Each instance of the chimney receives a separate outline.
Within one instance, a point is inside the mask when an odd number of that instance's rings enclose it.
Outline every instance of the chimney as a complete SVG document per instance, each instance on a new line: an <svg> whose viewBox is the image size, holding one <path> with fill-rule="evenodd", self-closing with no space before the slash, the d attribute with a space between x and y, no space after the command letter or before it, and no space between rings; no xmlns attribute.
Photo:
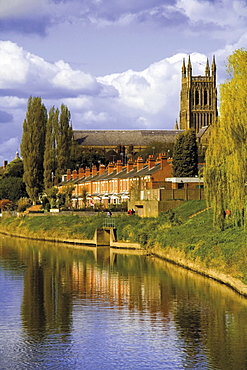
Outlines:
<svg viewBox="0 0 247 370"><path fill-rule="evenodd" d="M117 173L121 172L122 170L123 165L121 160L118 160L116 166Z"/></svg>
<svg viewBox="0 0 247 370"><path fill-rule="evenodd" d="M167 155L164 153L162 153L160 157L161 163L161 169L164 169L167 165Z"/></svg>
<svg viewBox="0 0 247 370"><path fill-rule="evenodd" d="M85 175L84 169L83 168L79 168L79 178L83 178Z"/></svg>
<svg viewBox="0 0 247 370"><path fill-rule="evenodd" d="M90 176L90 168L88 167L86 167L85 174L86 177Z"/></svg>
<svg viewBox="0 0 247 370"><path fill-rule="evenodd" d="M153 168L155 164L155 160L153 155L149 155L148 160L148 169L149 169Z"/></svg>
<svg viewBox="0 0 247 370"><path fill-rule="evenodd" d="M73 180L77 179L77 172L78 171L74 170L72 172L72 178Z"/></svg>
<svg viewBox="0 0 247 370"><path fill-rule="evenodd" d="M114 165L111 161L108 165L108 174L111 174L114 170Z"/></svg>
<svg viewBox="0 0 247 370"><path fill-rule="evenodd" d="M101 175L105 173L105 165L104 164L100 164L99 171L99 175Z"/></svg>
<svg viewBox="0 0 247 370"><path fill-rule="evenodd" d="M92 168L92 176L95 176L97 173L97 169L96 165L93 165Z"/></svg>
<svg viewBox="0 0 247 370"><path fill-rule="evenodd" d="M69 169L67 169L67 180L71 180L71 170Z"/></svg>
<svg viewBox="0 0 247 370"><path fill-rule="evenodd" d="M127 166L127 172L130 172L133 168L133 164L134 166L133 161L131 157L128 161Z"/></svg>
<svg viewBox="0 0 247 370"><path fill-rule="evenodd" d="M142 169L144 165L143 158L142 157L138 157L137 160L137 171L141 170Z"/></svg>

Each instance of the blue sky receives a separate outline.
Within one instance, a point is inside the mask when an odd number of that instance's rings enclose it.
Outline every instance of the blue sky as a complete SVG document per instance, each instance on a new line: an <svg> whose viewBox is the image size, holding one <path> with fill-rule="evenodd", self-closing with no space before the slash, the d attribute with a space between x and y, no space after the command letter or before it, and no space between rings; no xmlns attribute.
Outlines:
<svg viewBox="0 0 247 370"><path fill-rule="evenodd" d="M62 103L67 105L71 113L73 129L173 129L175 122L179 115L179 101L181 69L182 59L191 55L193 74L204 74L204 68L207 56L211 65L213 55L216 56L218 85L224 82L227 58L236 49L247 46L247 5L246 0L56 0L0 0L0 166L4 159L12 160L20 146L23 122L29 96L40 96L48 110L53 106L59 107Z"/></svg>

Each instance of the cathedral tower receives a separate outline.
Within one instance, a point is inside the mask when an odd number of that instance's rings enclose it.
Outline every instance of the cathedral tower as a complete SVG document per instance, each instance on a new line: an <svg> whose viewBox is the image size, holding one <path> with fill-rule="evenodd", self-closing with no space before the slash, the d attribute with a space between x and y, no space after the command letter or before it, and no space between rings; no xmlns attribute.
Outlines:
<svg viewBox="0 0 247 370"><path fill-rule="evenodd" d="M183 130L195 129L197 134L202 127L209 126L215 121L218 114L217 111L217 100L216 77L216 68L215 57L213 57L212 65L210 70L208 58L205 67L205 76L192 76L192 68L190 56L186 67L184 58L182 68L182 83L180 101L180 129Z"/></svg>

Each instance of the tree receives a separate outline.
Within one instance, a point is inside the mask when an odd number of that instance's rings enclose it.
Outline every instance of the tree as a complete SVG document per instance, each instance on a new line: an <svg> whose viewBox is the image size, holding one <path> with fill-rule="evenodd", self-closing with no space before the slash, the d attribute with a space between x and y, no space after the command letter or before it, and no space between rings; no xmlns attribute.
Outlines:
<svg viewBox="0 0 247 370"><path fill-rule="evenodd" d="M6 169L4 173L4 177L8 176L9 177L15 177L22 178L24 173L23 161L20 159L18 154L17 152L16 158L8 164Z"/></svg>
<svg viewBox="0 0 247 370"><path fill-rule="evenodd" d="M44 171L43 167L44 157L45 140L47 116L47 112L45 107L42 103L41 98L37 97L29 97L26 117L23 123L23 130L21 146L21 154L23 159L24 169L24 180L28 194L32 201L36 203L39 194L43 189L43 177Z"/></svg>
<svg viewBox="0 0 247 370"><path fill-rule="evenodd" d="M244 221L244 210L246 210L247 166L247 92L246 88L247 74L247 51L243 49L238 49L229 57L227 70L229 77L225 83L221 85L220 90L221 101L220 108L220 116L217 125L213 126L206 155L206 164L204 173L204 177L207 201L214 209L214 224L224 230L225 218L225 210L230 208L232 221L237 225L243 225Z"/></svg>
<svg viewBox="0 0 247 370"><path fill-rule="evenodd" d="M70 160L72 144L73 134L72 128L70 120L70 113L67 107L62 104L61 106L61 110L58 125L56 132L57 159L57 163L56 176L59 181L62 175L70 166Z"/></svg>
<svg viewBox="0 0 247 370"><path fill-rule="evenodd" d="M0 201L0 207L1 211L6 211L11 209L12 207L12 202L8 199L3 199L1 200Z"/></svg>
<svg viewBox="0 0 247 370"><path fill-rule="evenodd" d="M46 191L52 187L53 187L54 183L54 179L56 168L56 147L55 134L58 128L58 124L59 110L54 108L54 105L50 110L47 122L46 131L45 149L44 156L44 187Z"/></svg>
<svg viewBox="0 0 247 370"><path fill-rule="evenodd" d="M198 175L198 153L196 139L196 135L194 130L188 130L179 134L174 145L173 154L173 160L172 164L173 168L173 177L193 177Z"/></svg>
<svg viewBox="0 0 247 370"><path fill-rule="evenodd" d="M137 158L140 156L144 159L145 162L149 156L150 155L154 155L155 158L157 158L159 154L164 153L166 153L168 157L172 156L173 148L174 144L171 142L164 142L166 141L161 142L157 141L153 141L143 150L139 151L137 154L136 152L134 157Z"/></svg>
<svg viewBox="0 0 247 370"><path fill-rule="evenodd" d="M0 199L8 199L13 202L19 201L17 200L22 197L26 197L27 195L25 183L24 183L22 179L23 178L6 176L7 177L3 177L0 181Z"/></svg>
<svg viewBox="0 0 247 370"><path fill-rule="evenodd" d="M8 199L13 202L16 202L19 198L27 196L26 187L23 181L23 172L24 174L23 165L23 161L19 157L17 152L16 158L8 164L3 176L0 180L0 199Z"/></svg>
<svg viewBox="0 0 247 370"><path fill-rule="evenodd" d="M21 198L17 201L17 211L19 212L23 212L32 205L31 204L31 203L29 198L25 197Z"/></svg>

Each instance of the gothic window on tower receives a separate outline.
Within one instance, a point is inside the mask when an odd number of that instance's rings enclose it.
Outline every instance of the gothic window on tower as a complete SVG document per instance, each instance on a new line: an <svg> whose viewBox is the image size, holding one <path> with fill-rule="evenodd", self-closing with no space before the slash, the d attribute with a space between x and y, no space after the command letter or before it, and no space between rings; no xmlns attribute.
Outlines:
<svg viewBox="0 0 247 370"><path fill-rule="evenodd" d="M208 94L207 90L204 90L204 105L207 105L208 103Z"/></svg>
<svg viewBox="0 0 247 370"><path fill-rule="evenodd" d="M199 105L199 92L197 89L195 92L195 105Z"/></svg>

